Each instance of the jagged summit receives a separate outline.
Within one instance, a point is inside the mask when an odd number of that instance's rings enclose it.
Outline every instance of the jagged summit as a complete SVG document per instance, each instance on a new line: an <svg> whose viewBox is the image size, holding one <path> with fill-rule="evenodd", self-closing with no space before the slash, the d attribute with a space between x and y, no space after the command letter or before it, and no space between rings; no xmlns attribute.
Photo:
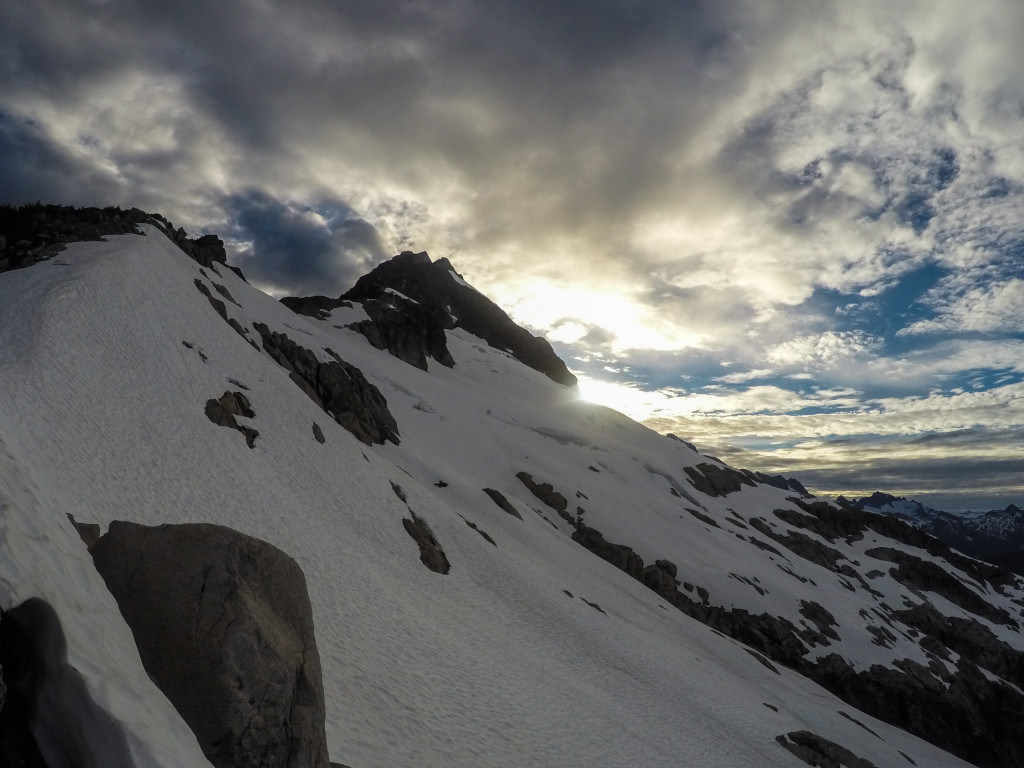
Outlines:
<svg viewBox="0 0 1024 768"><path fill-rule="evenodd" d="M415 325L434 339L423 339L424 354L448 365L449 361L440 350L444 330L458 327L482 338L497 349L506 351L525 364L563 385L575 387L577 380L545 339L531 334L512 320L505 311L467 283L445 257L432 262L426 252L415 253L406 251L381 264L359 279L352 288L333 301L325 297L286 298L281 301L294 311L312 316L342 306L344 302L362 302L373 323L359 329L379 348L387 348L394 353L393 346L400 346L388 308L403 297L417 303ZM426 349L437 349L439 354L428 353Z"/></svg>

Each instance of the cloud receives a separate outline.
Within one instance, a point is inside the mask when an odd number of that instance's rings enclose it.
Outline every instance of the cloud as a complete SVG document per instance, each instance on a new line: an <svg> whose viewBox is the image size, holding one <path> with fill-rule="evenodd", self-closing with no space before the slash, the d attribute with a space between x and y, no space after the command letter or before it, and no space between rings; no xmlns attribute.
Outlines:
<svg viewBox="0 0 1024 768"><path fill-rule="evenodd" d="M997 332L1024 333L1024 318L1021 314L1021 308L1024 304L1024 279L1015 278L1002 282L968 287L950 296L940 289L933 292L933 309L937 316L931 319L918 321L901 330L901 334L917 334L947 332L961 333L968 332L991 333Z"/></svg>
<svg viewBox="0 0 1024 768"><path fill-rule="evenodd" d="M863 331L849 331L839 332L829 331L815 336L802 336L775 346L767 351L766 359L770 362L783 367L796 366L809 369L834 366L856 360L873 357L882 344L882 340Z"/></svg>
<svg viewBox="0 0 1024 768"><path fill-rule="evenodd" d="M272 288L282 295L307 295L319 290L333 297L345 291L372 265L386 256L376 230L343 202L335 199L323 199L311 204L298 204L278 200L261 191L252 190L247 193L231 196L223 205L235 226L230 235L238 248L237 263L254 283Z"/></svg>
<svg viewBox="0 0 1024 768"><path fill-rule="evenodd" d="M772 431L770 407L811 437L863 409L871 419L885 397L997 386L996 375L1018 374L1024 243L1024 144L1020 143L1024 7L1013 0L992 0L965 11L955 0L849 3L803 0L775 4L596 0L581 8L542 0L444 3L299 0L290 3L90 0L74 3L0 3L0 198L7 203L125 204L160 211L193 232L220 232L251 279L276 293L339 293L371 264L405 248L450 257L467 279L537 332L545 332L593 378L609 363L643 401L652 390L673 395L648 404L668 423L687 408L717 414L692 427L722 445L742 418Z"/></svg>

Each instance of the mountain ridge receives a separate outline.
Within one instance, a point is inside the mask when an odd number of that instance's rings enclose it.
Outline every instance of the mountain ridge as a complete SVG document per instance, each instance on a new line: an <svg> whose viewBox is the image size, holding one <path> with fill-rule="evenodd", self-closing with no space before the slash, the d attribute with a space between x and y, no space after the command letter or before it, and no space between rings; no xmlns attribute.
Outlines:
<svg viewBox="0 0 1024 768"><path fill-rule="evenodd" d="M1024 510L1012 503L1003 509L955 514L930 508L917 501L876 491L871 496L850 499L840 496L836 503L904 519L962 552L1007 568L1024 576Z"/></svg>
<svg viewBox="0 0 1024 768"><path fill-rule="evenodd" d="M204 766L201 757L172 747L186 737L137 662L130 633L94 573L67 513L86 523L213 523L266 539L290 554L306 573L323 670L330 758L358 768L408 763L461 766L678 764L682 755L691 766L786 766L849 750L874 765L1023 765L1024 745L1013 738L1023 680L1022 583L1005 571L966 558L902 521L801 497L791 483L736 470L579 396L462 326L443 329L451 366L418 346L377 344L357 325L378 324L366 302L390 302L397 317L419 300L396 287L299 316L220 265L197 262L153 222L103 241L72 243L61 255L0 276L0 389L10 406L0 414L0 516L16 537L1 544L2 610L37 594L50 600L68 631L70 658L109 713L131 735L138 766ZM365 424L387 422L375 403L394 418L396 440L372 438ZM424 541L444 551L448 573L425 570ZM69 582L68 572L86 574L81 586ZM944 751L888 723L914 730Z"/></svg>

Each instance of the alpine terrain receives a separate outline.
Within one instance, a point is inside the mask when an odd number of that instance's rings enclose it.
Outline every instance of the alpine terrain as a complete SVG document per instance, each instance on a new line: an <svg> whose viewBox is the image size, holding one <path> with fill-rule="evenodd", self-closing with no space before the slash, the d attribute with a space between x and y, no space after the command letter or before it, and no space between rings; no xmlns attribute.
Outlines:
<svg viewBox="0 0 1024 768"><path fill-rule="evenodd" d="M954 514L924 506L921 502L876 491L871 496L854 499L838 498L839 503L875 513L892 515L907 521L960 551L981 559L1004 566L1018 574L1024 575L1024 510L1013 504L1002 509Z"/></svg>
<svg viewBox="0 0 1024 768"><path fill-rule="evenodd" d="M904 519L811 498L798 483L733 468L577 395L572 375L546 342L517 326L445 261L406 252L378 266L341 297L270 298L225 264L223 246L214 235L192 240L161 217L117 209L71 211L39 205L4 233L0 297L0 652L6 701L0 719L0 764L188 768L212 766L491 767L503 766L892 767L1024 766L1024 582L1012 572L965 556Z"/></svg>

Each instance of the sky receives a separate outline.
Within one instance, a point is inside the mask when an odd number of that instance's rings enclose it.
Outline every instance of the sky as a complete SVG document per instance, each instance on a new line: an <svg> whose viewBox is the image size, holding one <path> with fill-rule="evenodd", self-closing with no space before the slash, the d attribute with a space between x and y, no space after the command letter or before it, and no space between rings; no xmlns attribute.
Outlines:
<svg viewBox="0 0 1024 768"><path fill-rule="evenodd" d="M1014 0L864 0L672 0L512 1L252 0L27 0L0 5L0 202L134 206L163 214L193 234L218 232L251 282L276 295L339 294L377 263L405 249L448 257L462 274L529 328L548 337L580 379L582 394L690 442L733 465L796 477L817 493L853 496L884 490L954 512L1024 503L1024 4Z"/></svg>

